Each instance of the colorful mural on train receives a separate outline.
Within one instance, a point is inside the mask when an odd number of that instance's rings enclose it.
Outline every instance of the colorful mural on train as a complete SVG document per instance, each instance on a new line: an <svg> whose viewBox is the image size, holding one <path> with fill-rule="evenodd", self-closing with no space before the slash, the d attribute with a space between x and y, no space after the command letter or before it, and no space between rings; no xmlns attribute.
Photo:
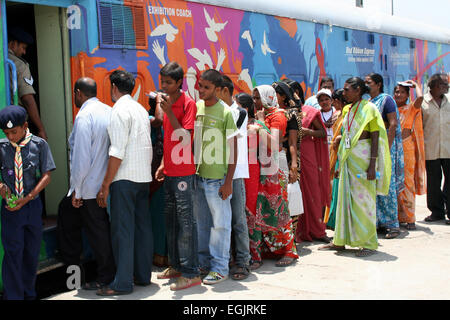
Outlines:
<svg viewBox="0 0 450 320"><path fill-rule="evenodd" d="M386 79L387 92L391 92L396 81L412 78L423 84L432 73L439 71L444 72L450 70L450 45L361 31L251 12L177 0L145 0L124 2L98 1L99 20L106 20L119 11L118 5L122 7L125 20L134 19L132 25L139 26L145 30L135 29L129 38L135 38L145 32L141 43L129 43L131 48L136 44L139 49L129 49L120 44L126 35L121 26L111 23L109 33L114 33L116 45L109 46L102 43L104 34L102 26L99 33L96 24L86 25L90 12L80 3L72 14L80 14L79 28L71 28L72 81L83 75L89 75L105 86L100 91L101 98L110 103L106 78L111 71L119 67L134 73L137 78L136 97L146 105L145 92L159 88L158 72L166 62L175 61L181 64L187 73L183 88L193 99L198 99L197 80L203 70L213 68L227 74L233 79L237 91L250 92L255 85L267 84L284 77L295 79L302 84L306 96L310 96L317 88L320 78L326 75L333 77L337 87L341 87L349 76L363 76L371 72L381 73ZM100 39L96 43L91 39Z"/></svg>

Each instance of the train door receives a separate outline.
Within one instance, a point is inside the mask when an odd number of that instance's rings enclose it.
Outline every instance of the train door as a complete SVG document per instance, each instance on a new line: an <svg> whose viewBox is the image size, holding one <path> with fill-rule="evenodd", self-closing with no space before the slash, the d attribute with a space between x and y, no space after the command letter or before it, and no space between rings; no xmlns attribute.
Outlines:
<svg viewBox="0 0 450 320"><path fill-rule="evenodd" d="M46 131L49 143L57 169L52 174L52 180L45 190L45 203L46 223L53 224L56 220L58 204L68 189L69 183L68 151L67 138L72 126L72 103L70 77L69 37L66 22L66 9L56 6L33 4L28 2L40 3L42 1L28 1L24 3L13 1L6 1L7 26L19 25L34 37L34 44L30 46L25 57L29 64L34 81L33 87L37 93L35 97L40 112L40 116ZM53 1L56 5L59 1Z"/></svg>

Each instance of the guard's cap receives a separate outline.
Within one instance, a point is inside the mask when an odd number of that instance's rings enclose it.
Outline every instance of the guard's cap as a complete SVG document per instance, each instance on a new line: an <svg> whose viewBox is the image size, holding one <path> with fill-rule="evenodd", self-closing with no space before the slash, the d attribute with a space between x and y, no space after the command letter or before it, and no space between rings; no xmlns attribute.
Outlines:
<svg viewBox="0 0 450 320"><path fill-rule="evenodd" d="M320 96L324 94L330 97L331 98L332 98L332 94L331 90L327 89L324 88L324 89L319 90L317 94L316 93L316 97L318 100Z"/></svg>
<svg viewBox="0 0 450 320"><path fill-rule="evenodd" d="M1 110L0 111L0 129L4 130L5 129L10 129L17 126L21 126L26 122L27 118L27 114L26 110L22 107L14 105L10 105Z"/></svg>
<svg viewBox="0 0 450 320"><path fill-rule="evenodd" d="M34 40L32 36L20 27L15 26L8 29L9 40L17 40L17 41L25 43L29 45L34 43Z"/></svg>

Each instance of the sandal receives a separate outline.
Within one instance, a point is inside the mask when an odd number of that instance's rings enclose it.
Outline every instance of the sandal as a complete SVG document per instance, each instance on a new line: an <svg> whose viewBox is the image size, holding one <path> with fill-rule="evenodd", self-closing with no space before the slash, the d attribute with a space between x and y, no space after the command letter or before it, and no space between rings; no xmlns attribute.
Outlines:
<svg viewBox="0 0 450 320"><path fill-rule="evenodd" d="M100 296L110 296L125 295L130 294L133 292L131 291L118 291L113 289L108 286L106 286L97 290L96 294Z"/></svg>
<svg viewBox="0 0 450 320"><path fill-rule="evenodd" d="M409 230L416 230L416 227L415 223L409 223L406 225L406 229Z"/></svg>
<svg viewBox="0 0 450 320"><path fill-rule="evenodd" d="M291 257L286 257L286 256L282 258L274 265L277 267L285 267L290 265L294 263L296 259L295 259Z"/></svg>
<svg viewBox="0 0 450 320"><path fill-rule="evenodd" d="M249 264L249 269L252 271L259 269L263 264L263 262L261 261L251 261L250 266Z"/></svg>
<svg viewBox="0 0 450 320"><path fill-rule="evenodd" d="M371 255L375 253L375 250L367 249L365 248L361 248L363 249L359 249L356 253L355 256L358 257L366 257Z"/></svg>
<svg viewBox="0 0 450 320"><path fill-rule="evenodd" d="M386 230L388 231L386 235L385 234L385 239L393 239L399 236L400 235L400 231L397 229L390 229Z"/></svg>
<svg viewBox="0 0 450 320"><path fill-rule="evenodd" d="M438 217L431 215L428 216L423 220L427 222L432 222L439 221L445 219L445 217Z"/></svg>
<svg viewBox="0 0 450 320"><path fill-rule="evenodd" d="M95 281L91 281L93 282L86 282L82 287L83 290L97 290L101 288L102 287L101 284Z"/></svg>
<svg viewBox="0 0 450 320"><path fill-rule="evenodd" d="M328 243L329 243L333 240L329 237L327 236L322 237L314 240L321 242Z"/></svg>
<svg viewBox="0 0 450 320"><path fill-rule="evenodd" d="M329 243L329 244L319 247L318 250L332 250L341 251L345 250L345 246L337 246L332 243Z"/></svg>
<svg viewBox="0 0 450 320"><path fill-rule="evenodd" d="M238 281L246 279L249 276L250 272L249 268L246 266L242 267L238 266L234 266L232 270L231 271L231 278Z"/></svg>

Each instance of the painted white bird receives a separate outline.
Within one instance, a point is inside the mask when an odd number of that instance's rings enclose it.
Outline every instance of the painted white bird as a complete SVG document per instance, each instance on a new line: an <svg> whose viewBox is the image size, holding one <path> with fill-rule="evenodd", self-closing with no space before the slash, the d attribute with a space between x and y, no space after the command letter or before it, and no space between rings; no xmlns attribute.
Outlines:
<svg viewBox="0 0 450 320"><path fill-rule="evenodd" d="M251 35L249 30L247 30L242 33L241 38L246 39L248 42L250 47L253 49L253 43Z"/></svg>
<svg viewBox="0 0 450 320"><path fill-rule="evenodd" d="M153 36L157 36L166 35L166 40L169 42L173 42L175 39L175 35L178 34L178 29L173 26L167 22L165 18L163 18L163 23L158 26L152 31L150 35L153 37Z"/></svg>
<svg viewBox="0 0 450 320"><path fill-rule="evenodd" d="M195 85L197 80L196 75L197 74L195 69L193 67L189 67L186 74L186 84L187 82L188 91L187 91L190 97L195 101L196 101L199 99L199 95L198 90L195 89Z"/></svg>
<svg viewBox="0 0 450 320"><path fill-rule="evenodd" d="M222 47L218 53L217 62L216 68L214 68L218 71L220 71L220 69L226 57L226 54Z"/></svg>
<svg viewBox="0 0 450 320"><path fill-rule="evenodd" d="M218 38L216 32L218 32L222 31L228 22L227 20L225 23L218 23L213 19L210 17L206 9L204 7L204 11L205 17L209 27L205 28L205 31L207 36L210 41L215 42L219 39Z"/></svg>
<svg viewBox="0 0 450 320"><path fill-rule="evenodd" d="M240 74L238 80L238 81L241 80L245 82L250 90L253 90L253 84L251 78L249 74L249 70L247 69L243 69Z"/></svg>
<svg viewBox="0 0 450 320"><path fill-rule="evenodd" d="M271 53L272 54L276 52L272 50L271 50L268 45L267 43L266 36L266 32L264 31L263 39L263 43L261 45L261 49L264 55L267 55L267 53Z"/></svg>
<svg viewBox="0 0 450 320"><path fill-rule="evenodd" d="M213 63L211 58L207 52L205 48L202 53L199 49L195 48L190 48L192 49L188 49L188 51L191 55L193 57L199 61L196 64L197 68L201 71L206 70L205 65L209 66L209 68L213 68Z"/></svg>
<svg viewBox="0 0 450 320"><path fill-rule="evenodd" d="M152 49L155 54L163 66L167 63L166 62L164 54L164 46L161 47L158 41L156 40L155 40L152 45Z"/></svg>

